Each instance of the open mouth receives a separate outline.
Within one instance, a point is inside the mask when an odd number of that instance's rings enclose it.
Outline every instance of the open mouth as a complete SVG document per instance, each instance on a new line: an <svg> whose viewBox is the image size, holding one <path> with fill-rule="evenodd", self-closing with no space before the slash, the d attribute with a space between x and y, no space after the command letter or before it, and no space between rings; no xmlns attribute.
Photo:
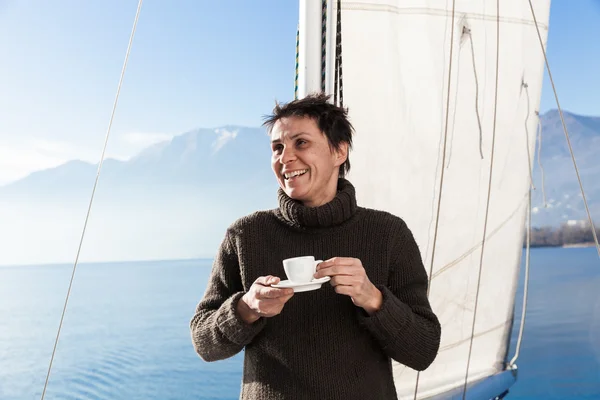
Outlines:
<svg viewBox="0 0 600 400"><path fill-rule="evenodd" d="M303 169L305 170L298 170L285 173L284 174L284 179L287 180L303 175L309 171L308 169Z"/></svg>

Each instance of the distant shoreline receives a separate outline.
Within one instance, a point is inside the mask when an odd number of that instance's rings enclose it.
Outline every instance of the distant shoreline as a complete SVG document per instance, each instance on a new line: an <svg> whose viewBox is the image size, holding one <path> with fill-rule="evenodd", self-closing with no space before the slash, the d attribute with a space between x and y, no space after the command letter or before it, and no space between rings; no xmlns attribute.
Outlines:
<svg viewBox="0 0 600 400"><path fill-rule="evenodd" d="M593 242L583 242L585 243L580 243L564 244L560 247L567 248L580 248L595 247L595 243Z"/></svg>
<svg viewBox="0 0 600 400"><path fill-rule="evenodd" d="M569 225L565 224L557 228L547 227L533 228L531 232L530 243L530 247L551 247L574 248L581 248L594 247L595 243L591 228L587 223L580 223L576 225ZM526 233L522 245L526 247ZM597 228L597 235L600 236L600 230Z"/></svg>
<svg viewBox="0 0 600 400"><path fill-rule="evenodd" d="M584 248L595 247L595 243L593 242L587 242L583 243L577 243L555 244L530 244L530 248L534 248L538 249L545 248ZM522 248L526 248L526 243L524 243Z"/></svg>

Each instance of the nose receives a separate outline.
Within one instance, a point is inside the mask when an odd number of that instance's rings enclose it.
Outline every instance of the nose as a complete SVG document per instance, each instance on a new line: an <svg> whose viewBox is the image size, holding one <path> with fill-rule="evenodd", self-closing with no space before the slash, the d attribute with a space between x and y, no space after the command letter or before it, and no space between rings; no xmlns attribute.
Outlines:
<svg viewBox="0 0 600 400"><path fill-rule="evenodd" d="M280 161L282 164L286 164L294 160L295 159L295 155L292 148L286 146L282 151L280 157Z"/></svg>

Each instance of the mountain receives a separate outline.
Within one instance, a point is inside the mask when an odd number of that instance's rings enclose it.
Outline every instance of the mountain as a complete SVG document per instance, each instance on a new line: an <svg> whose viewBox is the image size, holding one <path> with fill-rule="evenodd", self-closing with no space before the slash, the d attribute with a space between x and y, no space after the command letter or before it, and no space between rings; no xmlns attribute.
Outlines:
<svg viewBox="0 0 600 400"><path fill-rule="evenodd" d="M177 186L188 188L196 188L240 184L270 184L273 180L273 174L270 167L270 149L268 135L264 129L229 126L213 129L199 129L176 136L169 141L161 142L149 147L128 161L108 159L103 162L99 187L106 191L126 188ZM35 172L18 181L0 188L0 198L19 198L35 196L47 196L51 198L77 194L88 195L95 178L98 166L78 160L74 160L54 168Z"/></svg>
<svg viewBox="0 0 600 400"><path fill-rule="evenodd" d="M275 207L277 186L270 164L271 153L268 135L264 129L227 126L214 129L200 129L185 133L149 147L128 161L104 160L81 255L81 261L159 259L212 257L227 227L236 218L260 209ZM98 166L80 161L70 161L58 167L36 172L18 181L0 188L0 264L71 262L76 253Z"/></svg>
<svg viewBox="0 0 600 400"><path fill-rule="evenodd" d="M564 132L559 112L554 109L540 116L541 126L541 150L539 154L537 146L533 177L535 188L533 199L534 213L532 217L533 226L557 226L568 220L583 220L587 217L575 169ZM598 225L600 223L600 117L583 116L563 111L565 121L586 197L592 216ZM543 168L544 176L543 180L539 160ZM544 202L544 190L546 195L546 208Z"/></svg>
<svg viewBox="0 0 600 400"><path fill-rule="evenodd" d="M276 206L277 184L271 171L269 137L264 129L232 126L194 130L149 147L128 161L108 160L104 162L88 226L81 259L91 261L202 257L212 257L223 236L226 227L236 218L254 211ZM76 252L98 166L75 160L54 168L33 173L23 179L0 188L0 264L23 263L71 262ZM541 152L536 148L534 167L534 226L557 226L565 221L587 219L571 158L558 112L553 110L541 115ZM565 119L589 204L596 221L600 221L600 118L583 116L565 112ZM544 186L542 180L538 157L544 169ZM545 190L548 206L544 207L542 186Z"/></svg>

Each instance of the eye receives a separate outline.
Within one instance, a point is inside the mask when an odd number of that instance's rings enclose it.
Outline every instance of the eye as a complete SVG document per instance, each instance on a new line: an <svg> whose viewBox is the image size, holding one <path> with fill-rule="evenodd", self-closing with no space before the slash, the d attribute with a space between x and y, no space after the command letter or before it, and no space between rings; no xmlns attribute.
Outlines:
<svg viewBox="0 0 600 400"><path fill-rule="evenodd" d="M280 144L276 144L278 145L274 145L272 149L274 150L272 151L278 153L282 151L283 146Z"/></svg>
<svg viewBox="0 0 600 400"><path fill-rule="evenodd" d="M296 146L301 146L307 143L307 141L303 139L298 139L296 143L298 145Z"/></svg>

